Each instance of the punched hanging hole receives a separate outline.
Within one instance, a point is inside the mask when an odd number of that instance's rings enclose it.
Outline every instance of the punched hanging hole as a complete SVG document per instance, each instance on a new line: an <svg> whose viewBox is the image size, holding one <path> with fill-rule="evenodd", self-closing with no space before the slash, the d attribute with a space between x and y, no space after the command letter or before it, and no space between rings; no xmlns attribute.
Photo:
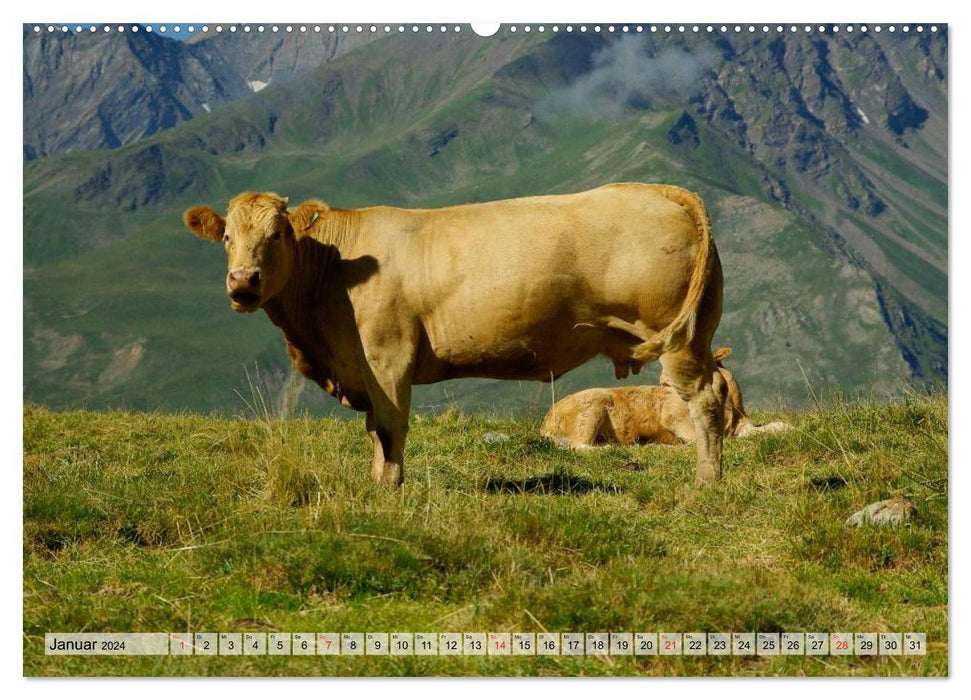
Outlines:
<svg viewBox="0 0 971 700"><path fill-rule="evenodd" d="M471 26L472 31L477 35L481 37L488 37L492 36L498 32L501 26L500 23L472 23Z"/></svg>

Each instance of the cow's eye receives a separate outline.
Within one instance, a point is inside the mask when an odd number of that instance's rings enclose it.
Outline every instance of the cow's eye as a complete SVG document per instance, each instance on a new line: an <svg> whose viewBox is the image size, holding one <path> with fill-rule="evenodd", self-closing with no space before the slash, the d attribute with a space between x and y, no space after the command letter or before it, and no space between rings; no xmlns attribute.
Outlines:
<svg viewBox="0 0 971 700"><path fill-rule="evenodd" d="M276 241L277 241L281 238L281 234L278 230L271 235L271 240Z"/></svg>

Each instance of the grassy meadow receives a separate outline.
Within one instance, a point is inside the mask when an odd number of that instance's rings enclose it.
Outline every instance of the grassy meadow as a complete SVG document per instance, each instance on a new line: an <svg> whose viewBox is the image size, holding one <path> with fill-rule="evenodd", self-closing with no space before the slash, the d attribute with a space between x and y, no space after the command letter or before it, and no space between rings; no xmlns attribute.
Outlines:
<svg viewBox="0 0 971 700"><path fill-rule="evenodd" d="M615 447L573 454L538 438L539 420L502 420L459 414L412 418L403 489L395 491L369 483L370 442L360 420L261 417L231 420L192 415L109 412L55 412L31 406L24 407L24 671L25 675L591 675L899 676L948 675L948 486L947 397L914 395L884 405L834 400L806 412L755 417L788 419L794 431L726 442L724 482L706 489L693 486L694 446ZM926 657L133 657L48 657L42 652L45 631L196 631L381 632L532 631L926 631L929 651ZM911 497L920 511L909 527L847 529L845 518L869 503L896 495ZM506 433L505 443L483 439L488 432Z"/></svg>

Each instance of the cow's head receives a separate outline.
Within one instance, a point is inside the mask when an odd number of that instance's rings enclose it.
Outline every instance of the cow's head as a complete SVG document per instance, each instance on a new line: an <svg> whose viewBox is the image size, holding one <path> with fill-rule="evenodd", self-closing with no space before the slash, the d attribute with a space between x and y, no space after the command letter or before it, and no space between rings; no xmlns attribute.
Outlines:
<svg viewBox="0 0 971 700"><path fill-rule="evenodd" d="M254 312L285 287L290 277L294 252L295 231L304 232L309 225L310 207L304 204L292 211L287 210L288 199L272 193L245 192L231 200L225 218L205 205L187 209L183 218L189 229L200 238L224 244L228 260L226 286L233 310L240 312Z"/></svg>

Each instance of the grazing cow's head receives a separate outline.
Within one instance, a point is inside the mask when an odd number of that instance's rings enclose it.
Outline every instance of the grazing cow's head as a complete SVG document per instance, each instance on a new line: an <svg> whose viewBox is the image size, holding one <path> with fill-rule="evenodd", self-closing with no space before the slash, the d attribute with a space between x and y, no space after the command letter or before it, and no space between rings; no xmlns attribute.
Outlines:
<svg viewBox="0 0 971 700"><path fill-rule="evenodd" d="M293 254L294 231L304 231L309 224L303 221L306 205L302 205L292 212L287 209L288 199L272 193L245 192L231 200L225 219L206 205L187 209L183 218L189 229L198 237L215 242L223 242L228 258L226 285L232 308L239 312L254 312L285 287L290 276Z"/></svg>

